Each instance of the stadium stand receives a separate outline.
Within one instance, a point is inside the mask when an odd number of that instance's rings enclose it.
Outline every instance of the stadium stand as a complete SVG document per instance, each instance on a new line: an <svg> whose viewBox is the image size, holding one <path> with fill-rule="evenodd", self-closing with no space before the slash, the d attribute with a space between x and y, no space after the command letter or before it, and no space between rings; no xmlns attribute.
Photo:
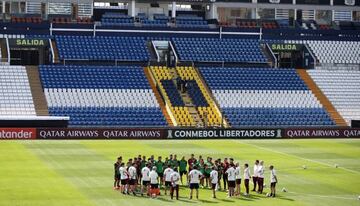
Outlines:
<svg viewBox="0 0 360 206"><path fill-rule="evenodd" d="M189 111L188 107L186 107L175 85L172 81L174 77L170 72L170 68L159 66L152 66L149 68L153 76L164 99L165 103L168 107L172 115L175 122L174 126L196 126L195 121Z"/></svg>
<svg viewBox="0 0 360 206"><path fill-rule="evenodd" d="M87 126L91 125L104 126L166 126L166 122L153 93L152 92L141 67L132 66L124 67L88 66L48 66L44 65L40 67L40 74L44 89L49 108L49 113L54 116L70 116L70 126Z"/></svg>
<svg viewBox="0 0 360 206"><path fill-rule="evenodd" d="M228 39L194 38L173 38L173 41L178 52L180 60L189 61L205 62L206 61L219 62L223 61L228 62L237 62L260 63L266 63L267 59L262 52L260 47L259 40L247 39Z"/></svg>
<svg viewBox="0 0 360 206"><path fill-rule="evenodd" d="M289 40L284 43L304 43L308 44L321 64L360 64L360 42L356 41L328 41L306 40Z"/></svg>
<svg viewBox="0 0 360 206"><path fill-rule="evenodd" d="M106 26L134 26L134 19L130 16L126 15L122 13L106 12L106 13L102 15L101 21L101 25Z"/></svg>
<svg viewBox="0 0 360 206"><path fill-rule="evenodd" d="M313 94L299 77L294 69L247 68L225 68L205 67L200 70L228 120L233 127L249 126L320 126L334 125L334 123Z"/></svg>
<svg viewBox="0 0 360 206"><path fill-rule="evenodd" d="M360 119L360 71L350 71L342 70L338 71L320 70L309 70L308 72L312 78L320 88L322 91L332 103L336 109L342 116L346 121L348 125L351 125L351 120L356 120Z"/></svg>
<svg viewBox="0 0 360 206"><path fill-rule="evenodd" d="M56 41L59 52L59 57L61 60L65 59L72 60L70 59L91 60L105 60L112 61L116 60L123 61L148 61L150 55L147 49L146 45L146 41L144 37L129 37L99 36L95 37L89 36L56 36Z"/></svg>
<svg viewBox="0 0 360 206"><path fill-rule="evenodd" d="M11 66L1 65L0 68L0 116L35 116L36 114L29 82L25 67L23 66Z"/></svg>
<svg viewBox="0 0 360 206"><path fill-rule="evenodd" d="M209 28L209 27L206 20L205 20L201 17L194 15L181 15L176 17L176 26L182 28Z"/></svg>

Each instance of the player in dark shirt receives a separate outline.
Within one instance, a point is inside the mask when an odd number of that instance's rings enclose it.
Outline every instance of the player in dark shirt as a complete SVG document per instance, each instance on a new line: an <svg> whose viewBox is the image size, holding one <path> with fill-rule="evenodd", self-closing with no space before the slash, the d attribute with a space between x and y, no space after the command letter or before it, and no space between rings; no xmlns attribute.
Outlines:
<svg viewBox="0 0 360 206"><path fill-rule="evenodd" d="M224 190L226 190L226 185L228 180L228 176L226 172L230 165L228 161L228 158L224 158L224 162L222 163L223 173L222 171L223 176Z"/></svg>
<svg viewBox="0 0 360 206"><path fill-rule="evenodd" d="M194 159L194 154L191 154L191 158L188 160L189 172L192 170L196 163L197 162L195 158Z"/></svg>
<svg viewBox="0 0 360 206"><path fill-rule="evenodd" d="M120 165L122 161L122 157L118 157L116 162L114 164L114 189L119 189L120 187L120 173L119 171Z"/></svg>

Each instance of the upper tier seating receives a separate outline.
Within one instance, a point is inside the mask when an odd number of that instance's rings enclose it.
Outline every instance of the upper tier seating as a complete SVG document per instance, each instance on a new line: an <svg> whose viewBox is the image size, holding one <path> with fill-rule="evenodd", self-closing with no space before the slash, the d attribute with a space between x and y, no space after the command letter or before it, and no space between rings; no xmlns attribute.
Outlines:
<svg viewBox="0 0 360 206"><path fill-rule="evenodd" d="M212 91L226 117L234 127L249 126L299 126L334 125L334 123L313 94L293 69L248 68L223 68L207 67L200 69L202 74Z"/></svg>
<svg viewBox="0 0 360 206"><path fill-rule="evenodd" d="M194 15L182 15L177 17L176 18L176 25L177 27L190 28L209 28L209 27L206 20L205 20L201 17Z"/></svg>
<svg viewBox="0 0 360 206"><path fill-rule="evenodd" d="M305 40L303 41L299 40L293 41L289 40L284 42L287 43L295 42L302 43L307 43L316 56L320 63L325 64L360 64L360 42L354 41L321 41Z"/></svg>
<svg viewBox="0 0 360 206"><path fill-rule="evenodd" d="M0 66L0 116L23 116L36 115L35 109L28 79L27 73L25 67L21 66Z"/></svg>
<svg viewBox="0 0 360 206"><path fill-rule="evenodd" d="M147 49L146 45L146 41L144 37L118 37L98 36L94 37L90 36L56 36L56 41L59 52L60 59L67 59L102 60L109 60L132 61L148 61L150 55Z"/></svg>
<svg viewBox="0 0 360 206"><path fill-rule="evenodd" d="M126 67L88 66L44 66L40 66L40 73L41 79L51 115L60 116L70 116L70 126L90 126L92 125L103 126L166 126L166 122L160 108L141 67L130 66Z"/></svg>
<svg viewBox="0 0 360 206"><path fill-rule="evenodd" d="M339 71L317 70L309 70L308 72L312 78L327 97L331 102L335 108L342 116L346 121L348 125L351 125L351 120L360 120L360 71Z"/></svg>
<svg viewBox="0 0 360 206"><path fill-rule="evenodd" d="M105 26L134 26L134 19L130 16L121 13L107 12L106 13L102 15L101 22L102 25Z"/></svg>
<svg viewBox="0 0 360 206"><path fill-rule="evenodd" d="M260 48L259 40L245 39L228 39L206 38L173 38L173 41L178 52L180 59L186 61L199 61L197 62L213 61L222 62L220 61L231 62L242 62L259 63L263 63L267 62L265 57Z"/></svg>

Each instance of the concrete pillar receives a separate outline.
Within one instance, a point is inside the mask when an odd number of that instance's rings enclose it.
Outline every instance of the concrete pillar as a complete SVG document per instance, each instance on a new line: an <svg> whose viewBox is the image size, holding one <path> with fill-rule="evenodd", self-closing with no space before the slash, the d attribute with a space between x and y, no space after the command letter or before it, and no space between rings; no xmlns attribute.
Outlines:
<svg viewBox="0 0 360 206"><path fill-rule="evenodd" d="M6 1L2 1L2 6L3 4L2 9L2 13L4 14L6 10L5 11L5 7Z"/></svg>
<svg viewBox="0 0 360 206"><path fill-rule="evenodd" d="M128 15L132 17L135 17L136 15L136 10L135 12L136 6L135 0L131 0L130 5L128 7Z"/></svg>
<svg viewBox="0 0 360 206"><path fill-rule="evenodd" d="M213 3L212 3L209 5L210 7L208 11L206 11L206 19L218 19L218 14L216 5Z"/></svg>
<svg viewBox="0 0 360 206"><path fill-rule="evenodd" d="M176 2L174 1L173 0L172 5L171 17L174 18L176 17Z"/></svg>

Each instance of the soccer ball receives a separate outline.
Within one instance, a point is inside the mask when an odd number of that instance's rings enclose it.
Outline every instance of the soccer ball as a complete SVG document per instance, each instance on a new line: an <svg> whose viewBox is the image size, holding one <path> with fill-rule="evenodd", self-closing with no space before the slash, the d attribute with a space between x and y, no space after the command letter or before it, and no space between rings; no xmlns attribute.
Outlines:
<svg viewBox="0 0 360 206"><path fill-rule="evenodd" d="M270 193L268 193L267 192L266 197L270 197Z"/></svg>
<svg viewBox="0 0 360 206"><path fill-rule="evenodd" d="M338 164L335 164L335 168L338 168Z"/></svg>
<svg viewBox="0 0 360 206"><path fill-rule="evenodd" d="M266 184L264 184L263 187L266 188Z"/></svg>
<svg viewBox="0 0 360 206"><path fill-rule="evenodd" d="M359 201L360 200L360 196L358 196Z"/></svg>
<svg viewBox="0 0 360 206"><path fill-rule="evenodd" d="M282 192L287 192L286 188L282 188Z"/></svg>
<svg viewBox="0 0 360 206"><path fill-rule="evenodd" d="M303 169L307 169L306 165L303 165Z"/></svg>

